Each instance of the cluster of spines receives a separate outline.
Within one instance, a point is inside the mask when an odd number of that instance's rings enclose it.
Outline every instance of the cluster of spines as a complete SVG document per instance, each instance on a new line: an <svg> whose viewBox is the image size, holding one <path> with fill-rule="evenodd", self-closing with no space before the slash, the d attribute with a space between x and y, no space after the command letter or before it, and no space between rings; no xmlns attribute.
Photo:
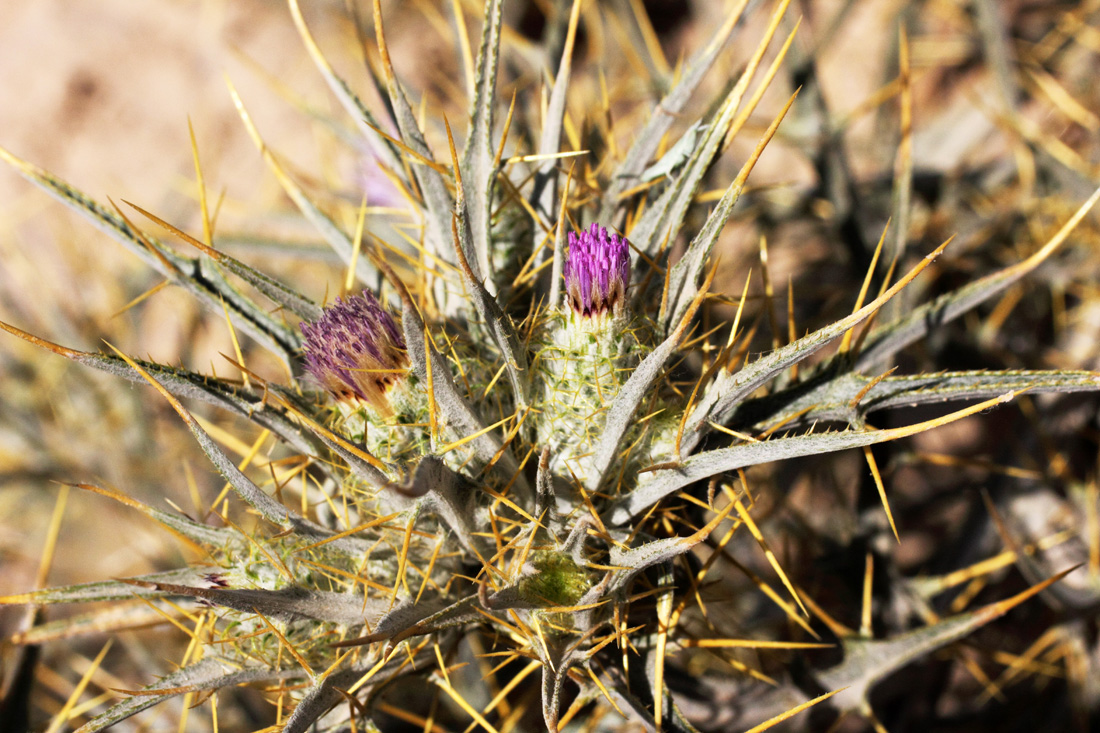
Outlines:
<svg viewBox="0 0 1100 733"><path fill-rule="evenodd" d="M369 292L335 303L302 329L305 337L304 366L317 382L339 402L362 404L384 418L391 418L390 394L409 364L403 337L396 323ZM567 322L565 315L547 320L564 331L580 320L588 330L581 329L589 342L609 314L614 320L623 317L630 282L629 243L621 236L595 223L589 229L568 235L569 246L562 263L567 309L575 318ZM560 553L535 554L530 564L534 572L520 583L524 595L554 605L579 602L591 585L589 576L576 563L564 562ZM587 436L599 432L600 408L576 415ZM639 230L645 227L630 228L643 250L652 253ZM619 549L619 558L635 558L625 546ZM615 349L604 351L608 363L615 363ZM215 589L224 587L220 581L206 579ZM402 564L409 556L407 541L402 553ZM414 519L408 523L407 537L412 535ZM714 124L715 129L723 136L725 126ZM584 363L579 360L563 368L570 369ZM574 384L585 375L575 371ZM295 574L296 581L305 581L308 576ZM566 352L563 357L568 363L574 352ZM425 444L419 455L430 452ZM628 544L636 538L632 532Z"/></svg>

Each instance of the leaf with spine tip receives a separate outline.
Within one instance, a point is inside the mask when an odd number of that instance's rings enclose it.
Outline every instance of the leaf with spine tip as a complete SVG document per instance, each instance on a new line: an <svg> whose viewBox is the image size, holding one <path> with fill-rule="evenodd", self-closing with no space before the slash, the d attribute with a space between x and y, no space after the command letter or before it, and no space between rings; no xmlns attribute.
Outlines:
<svg viewBox="0 0 1100 733"><path fill-rule="evenodd" d="M486 427L455 384L445 360L426 337L426 327L408 291L404 285L383 262L381 266L402 300L402 323L408 356L418 377L426 388L429 383L428 364L430 359L432 394L428 396L437 404L457 435L466 436L481 432L480 436L469 442L479 459L489 463L500 454L495 464L498 471L509 481L515 476L515 488L527 496L531 490L509 447L503 446L499 437L494 431L482 432Z"/></svg>
<svg viewBox="0 0 1100 733"><path fill-rule="evenodd" d="M337 647L361 646L385 640L390 649L405 639L413 636L426 634L473 620L485 620L484 614L475 610L479 598L475 595L469 595L457 601L443 598L433 598L419 601L407 596L401 597L373 627L371 633L358 638L341 641L332 646Z"/></svg>
<svg viewBox="0 0 1100 733"><path fill-rule="evenodd" d="M413 174L424 198L426 223L425 239L430 251L452 265L454 259L449 256L450 222L452 200L441 175L432 166L414 165ZM373 6L376 36L386 79L387 90L403 144L416 154L430 161L434 159L407 98L394 72L385 40L379 0L374 0ZM448 303L444 293L443 304Z"/></svg>
<svg viewBox="0 0 1100 733"><path fill-rule="evenodd" d="M1004 290L1031 272L1053 254L1100 199L1099 187L1050 240L1034 254L1022 261L960 288L912 310L893 322L877 329L871 333L853 365L858 370L871 369L937 328L951 321Z"/></svg>
<svg viewBox="0 0 1100 733"><path fill-rule="evenodd" d="M36 625L23 631L13 634L5 640L12 645L27 646L72 640L97 635L137 630L170 623L168 619L179 615L178 604L173 607L174 601L150 599L144 602L132 603L117 602L106 605L100 604L90 612L71 615ZM136 597L131 593L130 600ZM127 600L122 598L115 601Z"/></svg>
<svg viewBox="0 0 1100 733"><path fill-rule="evenodd" d="M946 416L903 427L880 430L851 430L842 432L804 435L745 444L699 453L670 468L662 468L653 472L648 480L642 480L636 488L616 502L610 512L610 524L620 525L646 510L660 500L697 481L748 466L872 445L905 437L947 424L1011 400L1016 394L1008 394L967 407Z"/></svg>
<svg viewBox="0 0 1100 733"><path fill-rule="evenodd" d="M1100 391L1100 372L1061 370L1030 371L1026 370L997 371L947 372L929 375L895 376L887 377L871 387L860 403L868 411L897 407L960 400L986 399L1010 391L1027 391L1033 394L1053 393L1057 394Z"/></svg>
<svg viewBox="0 0 1100 733"><path fill-rule="evenodd" d="M624 191L638 182L637 178L646 167L647 162L656 153L662 138L679 115L728 40L749 0L741 0L706 46L698 51L685 65L677 82L657 104L652 115L636 136L629 150L614 172L609 188L603 199L603 205L598 220L610 221L620 203L620 199Z"/></svg>
<svg viewBox="0 0 1100 733"><path fill-rule="evenodd" d="M139 360L133 361L158 379L165 388L175 396L193 399L213 405L245 418L277 435L293 448L307 454L317 453L317 447L281 412L267 405L263 400L245 388L222 380L175 367ZM90 353L68 348L41 338L0 321L0 329L54 353L86 366L144 384L146 380L123 359L108 355Z"/></svg>
<svg viewBox="0 0 1100 733"><path fill-rule="evenodd" d="M871 688L879 681L907 664L967 635L996 619L1058 581L1077 568L1069 568L1008 599L993 603L971 612L948 617L930 625L884 640L852 638L843 639L844 660L836 666L814 675L826 689L847 688L834 697L834 703L843 711L856 710L866 705Z"/></svg>
<svg viewBox="0 0 1100 733"><path fill-rule="evenodd" d="M353 685L370 670L370 666L360 664L348 669L333 672L306 690L281 728L280 733L306 733L326 713L340 702L346 699L344 691ZM374 685L369 681L364 688L371 689ZM385 675L376 674L377 679L385 679ZM363 730L361 721L357 730Z"/></svg>
<svg viewBox="0 0 1100 733"><path fill-rule="evenodd" d="M736 505L731 502L702 528L688 536L657 539L626 550L613 546L611 550L609 564L619 569L611 571L611 579L604 593L609 594L625 591L629 583L637 573L647 568L673 559L689 551L708 537L720 523L726 519Z"/></svg>
<svg viewBox="0 0 1100 733"><path fill-rule="evenodd" d="M585 479L586 489L592 493L600 487L618 452L623 438L632 424L633 417L643 400L650 396L652 388L658 377L664 370L665 362L678 348L696 311L700 305L713 276L713 271L702 290L698 293L681 319L679 326L635 368L627 382L622 386L607 411L600 439L595 448L592 466Z"/></svg>
<svg viewBox="0 0 1100 733"><path fill-rule="evenodd" d="M301 669L273 670L269 668L241 668L237 665L208 656L202 660L163 677L155 684L116 704L78 729L75 733L98 733L170 698L193 692L214 690L248 684L300 677L302 673Z"/></svg>
<svg viewBox="0 0 1100 733"><path fill-rule="evenodd" d="M352 593L341 593L290 586L275 590L188 586L163 582L153 582L132 580L127 582L169 594L201 599L215 605L245 613L259 612L266 617L289 621L305 619L354 627L381 617L388 605L387 601L380 599L365 604L362 596Z"/></svg>
<svg viewBox="0 0 1100 733"><path fill-rule="evenodd" d="M251 481L226 455L183 405L156 379L122 352L115 351L166 399L183 420L208 458L234 489L235 493L257 511L264 519L285 529L291 529L306 536L327 536L333 534L328 530L307 520L270 497Z"/></svg>
<svg viewBox="0 0 1100 733"><path fill-rule="evenodd" d="M71 485L84 490L112 499L126 506L136 509L160 524L196 544L200 552L207 551L211 548L221 548L243 539L238 533L231 529L214 527L196 521L182 514L167 512L148 505L113 489L85 483Z"/></svg>
<svg viewBox="0 0 1100 733"><path fill-rule="evenodd" d="M194 264L188 259L177 254L154 238L141 236L130 227L121 216L112 212L82 192L44 170L19 158L4 148L0 148L0 158L15 168L22 176L89 221L98 229L110 236L143 260L148 266L175 283Z"/></svg>
<svg viewBox="0 0 1100 733"><path fill-rule="evenodd" d="M732 414L728 424L739 428L766 428L797 416L799 425L827 421L855 421L865 414L886 409L956 401L986 399L1008 391L1027 391L1033 394L1062 394L1100 391L1100 372L1074 371L1013 371L951 372L886 377L876 382L871 378L854 372L833 376L816 383L812 377L805 383L762 397L744 402ZM859 396L858 405L850 404Z"/></svg>
<svg viewBox="0 0 1100 733"><path fill-rule="evenodd" d="M234 86L227 80L229 91L238 113L249 135L284 191L309 223L313 226L345 264L350 264L354 257L354 245L350 237L326 214L311 200L285 169L263 140ZM356 278L363 283L369 283L377 278L378 272L372 266L367 258L360 257L355 259L355 268Z"/></svg>
<svg viewBox="0 0 1100 733"><path fill-rule="evenodd" d="M274 318L229 284L221 273L203 267L201 260L179 255L155 239L146 236L127 223L123 217L110 211L83 193L45 171L15 156L5 149L0 148L0 157L11 165L25 178L77 213L142 259L147 265L170 281L184 288L208 309L221 315L228 309L232 323L289 365L293 363L293 355L300 349L300 339L294 330Z"/></svg>
<svg viewBox="0 0 1100 733"><path fill-rule="evenodd" d="M690 452L709 428L706 421L725 422L735 407L759 387L792 365L800 362L838 338L851 328L868 318L904 288L945 249L950 239L926 256L893 286L877 298L845 318L824 327L768 354L737 372L721 377L707 387L699 404L691 414L681 445L683 452Z"/></svg>
<svg viewBox="0 0 1100 733"><path fill-rule="evenodd" d="M124 200L130 206L147 218L170 231L185 242L191 245L224 268L243 279L273 301L286 308L304 320L317 320L322 314L321 307L301 294L267 275L187 234L159 217L134 204Z"/></svg>
<svg viewBox="0 0 1100 733"><path fill-rule="evenodd" d="M475 75L475 91L470 107L467 140L461 164L462 178L472 184L468 193L470 204L469 223L480 272L489 277L492 268L490 226L492 195L495 177L491 139L495 104L495 91L499 63L503 0L485 0L483 28Z"/></svg>
<svg viewBox="0 0 1100 733"><path fill-rule="evenodd" d="M724 100L720 108L706 128L703 139L672 184L645 212L638 223L629 233L631 241L638 249L651 257L655 256L667 233L677 233L706 172L719 152L750 82L791 0L781 0L746 69ZM636 267L642 267L641 261Z"/></svg>
<svg viewBox="0 0 1100 733"><path fill-rule="evenodd" d="M477 272L471 266L468 254L476 251L465 193L466 189L455 152L453 139L448 123L447 132L454 167L456 171L456 193L455 210L451 220L452 238L456 258L471 300L497 348L501 351L518 406L523 407L528 403L527 360L523 348L510 320L492 294L487 290Z"/></svg>
<svg viewBox="0 0 1100 733"><path fill-rule="evenodd" d="M135 585L125 580L115 579L38 590L27 593L0 597L0 604L8 605L28 603L38 605L120 600L129 600L139 597L151 598L167 595L153 587L156 583L194 583L201 582L203 574L199 569L188 567L139 576L129 580L149 585Z"/></svg>
<svg viewBox="0 0 1100 733"><path fill-rule="evenodd" d="M458 240L457 228L466 226L466 217L456 214L452 224L456 227L455 238L455 249L463 276L470 298L493 342L500 351L505 363L505 368L512 386L517 405L522 408L528 404L528 363L523 347L510 319L500 306L495 297L489 292L471 269L466 256Z"/></svg>
<svg viewBox="0 0 1100 733"><path fill-rule="evenodd" d="M699 232L693 239L682 257L669 271L667 289L667 301L670 305L661 316L661 331L667 333L674 323L678 322L691 305L698 291L697 284L715 243L729 218L749 176L757 161L772 138L797 96L797 90L774 119L734 181L727 189Z"/></svg>
<svg viewBox="0 0 1100 733"><path fill-rule="evenodd" d="M401 171L399 153L395 146L377 132L381 126L373 114L363 103L346 82L333 69L312 36L301 13L298 0L289 0L289 5L294 23L314 63L330 88L369 144L374 155L388 168L395 171Z"/></svg>

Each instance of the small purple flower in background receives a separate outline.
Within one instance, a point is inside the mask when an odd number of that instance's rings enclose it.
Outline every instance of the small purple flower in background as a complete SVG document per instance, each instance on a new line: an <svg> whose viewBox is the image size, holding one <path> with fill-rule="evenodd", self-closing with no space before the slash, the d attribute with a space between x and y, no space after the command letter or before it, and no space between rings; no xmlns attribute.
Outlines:
<svg viewBox="0 0 1100 733"><path fill-rule="evenodd" d="M408 202L396 185L379 166L376 157L367 150L363 150L357 166L356 179L359 186L366 198L368 205L372 207L393 208L404 208Z"/></svg>
<svg viewBox="0 0 1100 733"><path fill-rule="evenodd" d="M325 309L321 318L312 323L303 323L301 327L305 339L304 367L318 382L339 400L357 399L369 404L386 417L392 413L386 394L389 388L401 378L408 362L403 335L393 317L382 308L373 294L365 292L342 301L338 298Z"/></svg>
<svg viewBox="0 0 1100 733"><path fill-rule="evenodd" d="M578 234L572 232L568 234L568 251L563 268L566 294L571 306L577 314L588 317L601 314L609 311L617 315L621 310L630 278L630 248L627 240L594 222L589 229Z"/></svg>

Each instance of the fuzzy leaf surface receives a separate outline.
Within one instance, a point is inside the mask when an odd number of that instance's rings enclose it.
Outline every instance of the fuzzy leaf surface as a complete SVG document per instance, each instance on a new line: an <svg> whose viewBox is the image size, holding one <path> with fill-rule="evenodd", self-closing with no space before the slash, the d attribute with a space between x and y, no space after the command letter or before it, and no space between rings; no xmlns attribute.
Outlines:
<svg viewBox="0 0 1100 733"><path fill-rule="evenodd" d="M370 669L366 666L358 665L352 668L334 672L307 690L284 724L281 733L305 733L329 710L346 698L343 691L349 688ZM374 684L368 683L365 689L370 689Z"/></svg>
<svg viewBox="0 0 1100 733"><path fill-rule="evenodd" d="M387 602L378 598L373 604L354 594L315 590L291 586L277 590L222 588L208 588L157 582L152 584L160 591L171 594L203 599L213 604L245 613L259 612L265 616L281 619L292 620L303 618L349 626L356 626L382 614Z"/></svg>
<svg viewBox="0 0 1100 733"><path fill-rule="evenodd" d="M491 139L495 106L495 92L499 63L503 0L485 0L482 35L475 75L475 93L471 101L467 141L461 164L463 180L474 184L467 189L473 245L480 271L487 277L491 272L490 214L495 175Z"/></svg>
<svg viewBox="0 0 1100 733"><path fill-rule="evenodd" d="M610 523L617 525L625 523L657 502L694 482L724 473L753 465L877 444L916 434L932 428L941 426L1010 400L1015 395L1011 392L993 399L984 401L957 411L943 417L904 427L879 430L852 430L769 439L700 453L684 460L674 467L661 468L648 474L649 478L641 480L636 488L614 503L610 516Z"/></svg>
<svg viewBox="0 0 1100 733"><path fill-rule="evenodd" d="M273 301L305 320L314 320L320 317L322 310L320 306L291 288L269 276L189 235L166 221L136 205L129 204L143 215L171 232L196 248L223 268L243 279Z"/></svg>
<svg viewBox="0 0 1100 733"><path fill-rule="evenodd" d="M1038 371L1020 370L951 372L886 377L875 383L873 378L855 373L847 373L818 380L812 378L806 382L766 396L746 401L734 411L729 421L732 426L763 429L798 416L800 424L828 421L839 421L857 424L863 415L880 410L956 401L985 399L1011 391L1026 391L1032 394L1057 393L1079 393L1100 391L1100 372L1062 370ZM861 394L858 405L850 404Z"/></svg>
<svg viewBox="0 0 1100 733"><path fill-rule="evenodd" d="M974 611L945 618L936 623L884 640L851 638L843 640L845 658L840 664L817 675L819 682L828 689L846 688L836 695L833 701L843 710L853 710L867 704L868 694L875 683L907 664L969 634L996 619L1064 577L1073 567L1041 582L1010 598L987 605Z"/></svg>
<svg viewBox="0 0 1100 733"><path fill-rule="evenodd" d="M156 584L201 583L203 574L200 569L188 567L139 576L126 580L107 580L39 590L17 596L13 596L2 599L2 603L31 603L37 605L45 605L120 600L128 600L140 597L161 597L170 593L156 589Z"/></svg>
<svg viewBox="0 0 1100 733"><path fill-rule="evenodd" d="M789 367L800 362L838 338L850 329L868 318L904 288L944 250L945 243L928 255L903 278L877 298L845 318L828 325L764 356L739 371L721 376L708 386L699 404L690 415L682 444L682 451L687 452L694 448L708 428L707 420L723 423L735 407L758 388Z"/></svg>
<svg viewBox="0 0 1100 733"><path fill-rule="evenodd" d="M98 733L126 719L167 699L190 692L213 690L245 684L291 678L302 675L300 670L277 671L266 668L252 668L238 669L231 665L209 657L162 678L156 684L145 687L140 694L132 696L118 703L77 730L76 733Z"/></svg>

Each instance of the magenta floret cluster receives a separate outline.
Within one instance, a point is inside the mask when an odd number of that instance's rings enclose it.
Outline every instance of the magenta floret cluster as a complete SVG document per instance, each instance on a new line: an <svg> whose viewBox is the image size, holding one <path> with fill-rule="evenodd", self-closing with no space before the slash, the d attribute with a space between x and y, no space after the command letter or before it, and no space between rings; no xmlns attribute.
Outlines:
<svg viewBox="0 0 1100 733"><path fill-rule="evenodd" d="M624 301L630 278L630 246L625 238L594 222L587 231L568 234L568 251L563 268L565 290L571 307L578 314L586 317L598 315L606 312L618 313Z"/></svg>
<svg viewBox="0 0 1100 733"><path fill-rule="evenodd" d="M389 412L385 395L390 386L400 379L408 363L403 336L393 316L383 309L373 294L365 292L343 300L339 298L325 308L322 316L315 322L302 324L301 329L304 336L304 367L313 378L339 399L358 399L371 404L384 412Z"/></svg>

